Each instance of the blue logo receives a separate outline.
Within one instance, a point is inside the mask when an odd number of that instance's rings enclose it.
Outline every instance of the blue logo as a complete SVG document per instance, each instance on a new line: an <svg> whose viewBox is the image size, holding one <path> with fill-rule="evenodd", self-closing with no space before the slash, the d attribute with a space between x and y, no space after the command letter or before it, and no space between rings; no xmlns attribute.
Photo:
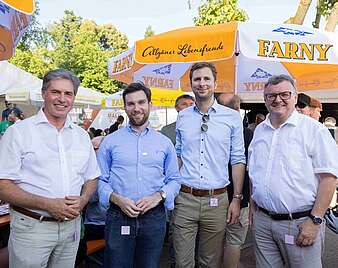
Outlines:
<svg viewBox="0 0 338 268"><path fill-rule="evenodd" d="M284 27L280 27L278 28L273 30L273 32L280 32L286 35L305 36L308 35L312 35L315 33L309 32L298 30L293 29Z"/></svg>
<svg viewBox="0 0 338 268"><path fill-rule="evenodd" d="M171 70L172 64L169 64L157 69L153 69L155 70L151 71L157 74L161 74L164 75L172 73L171 72Z"/></svg>
<svg viewBox="0 0 338 268"><path fill-rule="evenodd" d="M0 3L0 11L4 14L9 13L10 9L10 7L2 3Z"/></svg>
<svg viewBox="0 0 338 268"><path fill-rule="evenodd" d="M269 73L260 68L257 68L253 74L252 73L251 78L261 79L268 78L272 76L273 75Z"/></svg>

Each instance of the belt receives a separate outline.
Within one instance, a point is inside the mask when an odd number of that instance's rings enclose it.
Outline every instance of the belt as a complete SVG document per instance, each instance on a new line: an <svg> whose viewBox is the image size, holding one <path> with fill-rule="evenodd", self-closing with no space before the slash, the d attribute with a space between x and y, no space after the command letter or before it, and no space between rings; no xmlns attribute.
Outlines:
<svg viewBox="0 0 338 268"><path fill-rule="evenodd" d="M32 211L28 210L24 208L12 205L11 208L16 211L26 216L33 218L37 220L42 221L58 222L59 220L56 219L52 217L48 217Z"/></svg>
<svg viewBox="0 0 338 268"><path fill-rule="evenodd" d="M195 196L201 197L217 195L224 193L227 191L227 187L215 189L206 190L204 189L198 189L190 187L185 185L181 185L181 187L180 191L187 193L189 193Z"/></svg>
<svg viewBox="0 0 338 268"><path fill-rule="evenodd" d="M280 214L272 212L269 211L264 208L257 206L262 212L269 216L274 220L278 221L283 220L293 220L308 216L310 215L311 211L311 210L306 211L298 212L287 214Z"/></svg>

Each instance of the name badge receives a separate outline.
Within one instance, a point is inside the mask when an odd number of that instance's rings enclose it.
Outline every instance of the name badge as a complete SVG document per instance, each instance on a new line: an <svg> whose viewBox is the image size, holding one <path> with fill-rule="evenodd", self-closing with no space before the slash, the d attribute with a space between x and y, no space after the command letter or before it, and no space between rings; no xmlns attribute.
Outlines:
<svg viewBox="0 0 338 268"><path fill-rule="evenodd" d="M294 244L294 236L292 235L285 234L284 240L285 244L295 245Z"/></svg>
<svg viewBox="0 0 338 268"><path fill-rule="evenodd" d="M216 198L210 198L210 206L213 207L218 207L218 199Z"/></svg>
<svg viewBox="0 0 338 268"><path fill-rule="evenodd" d="M130 226L121 226L121 235L130 235Z"/></svg>

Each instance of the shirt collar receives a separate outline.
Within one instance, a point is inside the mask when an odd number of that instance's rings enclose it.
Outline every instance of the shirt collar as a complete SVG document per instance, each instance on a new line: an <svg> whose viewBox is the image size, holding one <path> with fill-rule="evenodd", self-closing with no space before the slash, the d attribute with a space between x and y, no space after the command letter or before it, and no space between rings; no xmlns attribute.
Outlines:
<svg viewBox="0 0 338 268"><path fill-rule="evenodd" d="M208 114L212 112L218 113L220 110L222 106L219 104L218 103L216 99L214 99L214 101L212 105L210 107L208 111ZM205 113L200 112L197 106L196 107L196 103L193 107L195 109L193 110L203 115Z"/></svg>
<svg viewBox="0 0 338 268"><path fill-rule="evenodd" d="M43 108L42 107L36 115L35 118L35 124L46 123L50 124L50 123L47 118L43 110ZM68 115L67 116L66 121L63 128L72 128L74 127L74 123L73 123Z"/></svg>
<svg viewBox="0 0 338 268"><path fill-rule="evenodd" d="M141 135L144 135L148 133L151 129L150 127L150 123L148 121L148 124L146 128L142 131L143 132L139 134ZM127 128L130 133L138 133L137 131L133 129L132 125L129 123L128 122Z"/></svg>
<svg viewBox="0 0 338 268"><path fill-rule="evenodd" d="M299 112L295 109L285 122L283 124L282 123L280 127L284 127L282 126L289 124L295 126L299 125L298 124L299 118ZM270 114L268 114L266 118L262 123L269 127L274 129L270 121Z"/></svg>

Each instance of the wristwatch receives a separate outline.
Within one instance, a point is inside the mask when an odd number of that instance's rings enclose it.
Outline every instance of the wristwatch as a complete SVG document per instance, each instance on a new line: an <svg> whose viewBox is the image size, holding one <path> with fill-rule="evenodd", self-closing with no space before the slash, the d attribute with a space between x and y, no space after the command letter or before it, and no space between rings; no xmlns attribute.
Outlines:
<svg viewBox="0 0 338 268"><path fill-rule="evenodd" d="M242 200L243 198L243 194L241 193L237 193L239 194L233 194L233 198L234 198Z"/></svg>
<svg viewBox="0 0 338 268"><path fill-rule="evenodd" d="M160 192L159 190L160 195L162 199L162 201L166 201L165 200L167 196L165 192L161 190Z"/></svg>
<svg viewBox="0 0 338 268"><path fill-rule="evenodd" d="M311 220L312 220L315 225L320 225L323 221L324 220L320 217L316 216L312 214L309 215L309 216Z"/></svg>

